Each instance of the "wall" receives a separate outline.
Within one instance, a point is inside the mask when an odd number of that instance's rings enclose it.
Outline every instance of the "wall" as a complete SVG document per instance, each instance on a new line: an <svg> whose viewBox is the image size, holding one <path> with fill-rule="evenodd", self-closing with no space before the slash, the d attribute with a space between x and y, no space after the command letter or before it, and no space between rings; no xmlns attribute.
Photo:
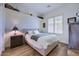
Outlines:
<svg viewBox="0 0 79 59"><path fill-rule="evenodd" d="M46 20L49 18L61 15L63 16L63 34L59 37L61 37L60 40L61 42L68 43L69 36L68 32L69 34L68 29L67 18L74 17L76 16L76 13L79 8L79 4L66 4L63 6L62 7L50 12L44 16ZM47 29L46 28L46 30L47 30Z"/></svg>
<svg viewBox="0 0 79 59"><path fill-rule="evenodd" d="M40 19L35 16L28 16L27 14L23 14L19 12L20 13L14 12L16 11L7 10L6 13L6 24L5 25L7 29L12 29L15 25L20 29L38 29L39 27L39 23Z"/></svg>
<svg viewBox="0 0 79 59"><path fill-rule="evenodd" d="M4 4L0 4L0 56L1 54L1 53L4 49L4 41L3 37L4 31L4 23L5 25L4 21L5 17L4 13L5 15L4 10Z"/></svg>
<svg viewBox="0 0 79 59"><path fill-rule="evenodd" d="M39 29L39 19L33 16L29 16L29 17L23 19L19 21L18 25L16 26L19 26L23 29Z"/></svg>

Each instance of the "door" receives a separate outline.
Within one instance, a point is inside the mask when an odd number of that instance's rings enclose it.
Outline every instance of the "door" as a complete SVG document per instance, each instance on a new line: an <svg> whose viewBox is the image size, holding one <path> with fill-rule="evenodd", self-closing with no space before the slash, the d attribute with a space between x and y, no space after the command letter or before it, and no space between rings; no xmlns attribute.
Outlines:
<svg viewBox="0 0 79 59"><path fill-rule="evenodd" d="M74 24L70 24L69 27L69 48L78 49L79 49L79 24L77 23L72 23Z"/></svg>

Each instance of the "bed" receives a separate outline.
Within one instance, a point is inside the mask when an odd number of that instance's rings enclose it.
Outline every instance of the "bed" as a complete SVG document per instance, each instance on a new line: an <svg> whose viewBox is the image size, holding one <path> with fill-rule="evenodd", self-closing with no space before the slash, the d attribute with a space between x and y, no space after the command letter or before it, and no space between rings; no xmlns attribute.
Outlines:
<svg viewBox="0 0 79 59"><path fill-rule="evenodd" d="M37 34L33 34L29 35L31 34L26 34L25 39L26 37L26 42L33 48L42 55L45 56L46 55L58 45L58 39L56 35L44 33L41 33Z"/></svg>

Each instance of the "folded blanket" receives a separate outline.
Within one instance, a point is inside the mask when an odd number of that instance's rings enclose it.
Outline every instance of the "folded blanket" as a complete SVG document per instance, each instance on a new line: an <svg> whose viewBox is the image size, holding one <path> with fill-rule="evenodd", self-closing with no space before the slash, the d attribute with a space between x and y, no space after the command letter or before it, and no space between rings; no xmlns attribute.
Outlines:
<svg viewBox="0 0 79 59"><path fill-rule="evenodd" d="M38 40L38 38L45 36L46 36L50 35L46 33L43 33L39 34L35 34L31 36L31 40L32 39L36 41Z"/></svg>

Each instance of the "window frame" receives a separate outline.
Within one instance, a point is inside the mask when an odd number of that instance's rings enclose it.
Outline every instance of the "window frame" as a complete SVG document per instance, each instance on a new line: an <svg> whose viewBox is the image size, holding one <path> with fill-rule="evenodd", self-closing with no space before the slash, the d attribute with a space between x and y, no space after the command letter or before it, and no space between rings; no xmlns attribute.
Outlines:
<svg viewBox="0 0 79 59"><path fill-rule="evenodd" d="M49 20L53 18L53 34L63 34L63 26L64 22L63 24L64 20L63 22L63 16L61 15L57 16L56 16L48 19L48 23L49 21ZM62 33L56 33L55 30L55 18L58 17L61 16L62 18ZM49 27L49 24L48 25ZM48 32L49 34L49 31Z"/></svg>
<svg viewBox="0 0 79 59"><path fill-rule="evenodd" d="M49 25L48 28L48 33L50 33L49 30ZM53 20L53 26L54 24L54 18ZM54 32L54 26L53 28L53 34ZM48 26L49 24L49 19L48 21ZM50 19L52 19L51 17Z"/></svg>

